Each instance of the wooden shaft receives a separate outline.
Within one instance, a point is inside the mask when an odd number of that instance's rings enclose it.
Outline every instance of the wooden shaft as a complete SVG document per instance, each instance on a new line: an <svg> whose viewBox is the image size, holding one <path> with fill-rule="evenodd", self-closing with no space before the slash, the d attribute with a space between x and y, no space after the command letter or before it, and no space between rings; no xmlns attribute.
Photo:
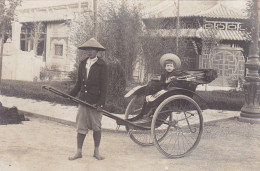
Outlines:
<svg viewBox="0 0 260 171"><path fill-rule="evenodd" d="M73 101L77 103L78 103L88 106L92 108L97 109L97 107L74 97L60 91L54 88L49 86L44 85L41 87L56 94L61 96L65 98L68 98ZM147 127L135 124L131 122L121 118L117 116L115 116L115 114L109 112L103 109L102 108L102 113L103 111L104 115L112 119L121 121L123 123L127 125L130 125L136 128L143 129L150 129L150 127Z"/></svg>

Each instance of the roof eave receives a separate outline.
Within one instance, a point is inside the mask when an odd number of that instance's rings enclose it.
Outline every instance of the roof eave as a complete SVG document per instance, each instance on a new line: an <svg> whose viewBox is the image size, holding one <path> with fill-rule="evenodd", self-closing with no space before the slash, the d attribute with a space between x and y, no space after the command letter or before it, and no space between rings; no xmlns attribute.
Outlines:
<svg viewBox="0 0 260 171"><path fill-rule="evenodd" d="M213 17L209 16L197 15L188 15L186 16L178 16L181 18L189 18L193 17L206 18L210 18L215 19L213 18L218 19L230 19L243 20L250 19L247 17L231 17L227 18L226 16L217 16ZM165 17L146 17L142 18L145 20L152 19L164 19L177 18L177 16L169 16Z"/></svg>

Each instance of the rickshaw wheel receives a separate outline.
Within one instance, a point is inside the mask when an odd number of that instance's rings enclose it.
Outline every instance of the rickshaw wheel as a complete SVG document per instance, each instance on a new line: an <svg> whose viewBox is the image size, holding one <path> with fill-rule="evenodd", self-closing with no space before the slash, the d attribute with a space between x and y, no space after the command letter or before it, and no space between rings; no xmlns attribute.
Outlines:
<svg viewBox="0 0 260 171"><path fill-rule="evenodd" d="M201 110L198 104L191 98L187 96L181 95L175 95L169 97L160 103L155 112L153 118L152 123L151 130L153 141L155 145L159 152L160 152L168 158L178 158L183 157L189 153L196 148L201 138L203 130L203 118ZM172 116L170 121L165 120L166 116ZM163 131L164 137L161 136L163 130L168 129L167 134Z"/></svg>
<svg viewBox="0 0 260 171"><path fill-rule="evenodd" d="M126 130L128 133L132 141L133 141L137 144L143 146L149 146L153 145L153 141L151 137L151 131L149 130L144 130L131 128L130 129L128 125L126 125ZM141 111L144 101L145 95L135 95L128 105L125 112L125 119L130 119L138 115Z"/></svg>

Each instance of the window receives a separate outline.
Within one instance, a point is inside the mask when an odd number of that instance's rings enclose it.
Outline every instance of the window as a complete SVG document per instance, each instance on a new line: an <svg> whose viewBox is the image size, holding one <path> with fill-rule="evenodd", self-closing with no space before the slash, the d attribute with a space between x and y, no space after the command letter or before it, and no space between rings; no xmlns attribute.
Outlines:
<svg viewBox="0 0 260 171"><path fill-rule="evenodd" d="M215 28L219 30L226 30L226 24L224 23L216 23L216 24Z"/></svg>
<svg viewBox="0 0 260 171"><path fill-rule="evenodd" d="M63 45L57 45L56 43L55 48L55 55L58 56L63 56Z"/></svg>
<svg viewBox="0 0 260 171"><path fill-rule="evenodd" d="M33 45L31 37L31 29L26 27L30 27L26 25L23 25L21 30L20 41L21 47L20 47L22 51L28 51L32 50L31 47Z"/></svg>
<svg viewBox="0 0 260 171"><path fill-rule="evenodd" d="M227 28L227 30L237 30L237 24L233 23L228 23Z"/></svg>
<svg viewBox="0 0 260 171"><path fill-rule="evenodd" d="M45 62L46 58L46 26L47 28L46 23L23 23L21 30L20 41L20 47L22 51L30 51L34 49L35 48L38 48L35 50L38 56L43 56L43 59ZM37 44L34 48L34 40L36 35L35 36L36 32L38 38L37 40ZM38 26L39 29L38 32L37 32L34 31L36 26Z"/></svg>
<svg viewBox="0 0 260 171"><path fill-rule="evenodd" d="M204 28L206 29L210 29L214 28L214 23L211 23L207 22L206 24L205 22Z"/></svg>

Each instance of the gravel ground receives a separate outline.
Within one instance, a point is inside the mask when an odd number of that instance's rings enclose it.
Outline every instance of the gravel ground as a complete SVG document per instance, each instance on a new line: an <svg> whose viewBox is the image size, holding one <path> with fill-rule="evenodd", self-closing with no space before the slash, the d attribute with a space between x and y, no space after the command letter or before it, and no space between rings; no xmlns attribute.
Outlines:
<svg viewBox="0 0 260 171"><path fill-rule="evenodd" d="M106 159L102 161L98 161L92 157L93 153L93 147L92 132L88 135L84 144L83 153L83 158L75 161L68 161L67 157L75 153L76 147L76 134L74 128L53 122L34 118L30 118L31 120L18 125L0 125L0 171L13 170L32 171L67 171L76 170L107 171L138 170L147 171L178 170L253 170L260 171L260 124L251 124L230 120L216 122L208 124L205 124L203 136L197 148L188 156L178 159L167 159L157 151L156 147L141 147L134 143L125 133L112 131L104 131L102 135L102 141L100 149Z"/></svg>

